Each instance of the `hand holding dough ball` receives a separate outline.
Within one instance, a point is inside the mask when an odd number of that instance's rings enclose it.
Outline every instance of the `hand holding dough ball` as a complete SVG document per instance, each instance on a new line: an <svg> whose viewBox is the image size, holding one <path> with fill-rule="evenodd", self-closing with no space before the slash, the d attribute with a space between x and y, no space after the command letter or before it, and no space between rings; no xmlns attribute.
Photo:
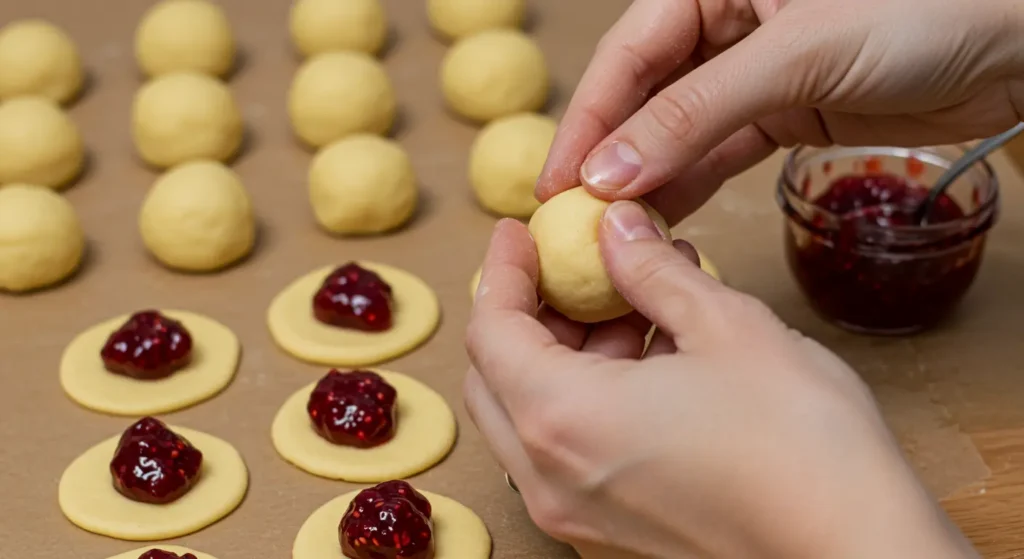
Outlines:
<svg viewBox="0 0 1024 559"><path fill-rule="evenodd" d="M143 17L137 29L135 39L135 49L138 65L149 78L175 72L196 72L218 77L226 74L233 68L236 51L235 39L227 18L222 8L205 0L163 0L149 9Z"/></svg>
<svg viewBox="0 0 1024 559"><path fill-rule="evenodd" d="M77 127L55 102L43 97L16 97L0 104L0 184L19 182L41 185L56 189L64 187L79 175L83 167L85 156L83 142Z"/></svg>
<svg viewBox="0 0 1024 559"><path fill-rule="evenodd" d="M303 64L297 72L289 93L288 110L294 131L298 137L310 146L321 147L345 136L358 133L385 134L394 122L396 110L395 94L389 77L380 63L369 55L355 52L334 52L315 56Z"/></svg>
<svg viewBox="0 0 1024 559"><path fill-rule="evenodd" d="M386 42L388 30L386 14L380 0L299 0L293 5L290 16L290 33L296 49L306 57L331 51L355 51L373 54L379 52Z"/></svg>
<svg viewBox="0 0 1024 559"><path fill-rule="evenodd" d="M526 0L428 0L427 10L429 19L433 28L445 38L456 39L490 29L501 28L520 28L526 15Z"/></svg>
<svg viewBox="0 0 1024 559"><path fill-rule="evenodd" d="M196 161L181 165L167 172L156 181L144 201L139 218L139 228L145 245L160 262L173 269L192 272L204 272L222 269L248 255L253 248L255 233L253 210L247 193L238 175L220 163L212 161Z"/></svg>
<svg viewBox="0 0 1024 559"><path fill-rule="evenodd" d="M524 218L531 216L540 204L534 196L535 185L545 163L548 151L556 133L557 123L549 117L532 113L520 113L491 122L479 132L471 150L469 174L477 198L483 207L496 214L509 217Z"/></svg>
<svg viewBox="0 0 1024 559"><path fill-rule="evenodd" d="M549 76L546 60L538 45L526 35L519 31L503 29L485 31L462 39L450 48L443 61L441 80L445 97L451 109L466 118L484 122L519 112L540 110L547 100L549 89Z"/></svg>
<svg viewBox="0 0 1024 559"><path fill-rule="evenodd" d="M324 229L337 234L373 234L385 232L400 227L413 215L418 201L418 193L413 168L405 151L395 142L374 135L356 135L338 141L320 151L313 160L309 174L310 199L317 220Z"/></svg>
<svg viewBox="0 0 1024 559"><path fill-rule="evenodd" d="M617 291L607 273L601 256L598 237L604 213L610 203L593 197L581 186L557 195L541 206L532 217L528 227L537 246L540 271L539 291L544 301L570 319L584 323L595 323L614 319L628 314L632 309ZM644 205L656 225L668 238L669 229L665 220L652 209Z"/></svg>
<svg viewBox="0 0 1024 559"><path fill-rule="evenodd" d="M0 29L0 100L25 95L36 95L48 98L58 103L65 103L73 99L81 90L84 80L84 73L78 51L71 39L59 28L45 21L33 19L13 22Z"/></svg>
<svg viewBox="0 0 1024 559"><path fill-rule="evenodd" d="M20 184L11 184L0 188L0 291L23 292L37 289L57 283L69 276L77 269L82 259L85 243L81 227L73 207L65 198L45 187Z"/></svg>
<svg viewBox="0 0 1024 559"><path fill-rule="evenodd" d="M207 75L196 73L173 73L155 79L143 85L136 95L133 108L133 134L136 148L143 160L154 166L163 168L198 159L230 160L238 151L243 141L244 127L242 117L231 92L226 85Z"/></svg>

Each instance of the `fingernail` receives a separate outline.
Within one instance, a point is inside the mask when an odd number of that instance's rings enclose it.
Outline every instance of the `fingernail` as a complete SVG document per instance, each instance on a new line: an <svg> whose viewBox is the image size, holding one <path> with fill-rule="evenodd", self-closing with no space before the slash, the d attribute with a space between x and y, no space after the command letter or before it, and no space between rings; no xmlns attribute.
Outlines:
<svg viewBox="0 0 1024 559"><path fill-rule="evenodd" d="M631 241L646 239L661 239L662 235L642 206L634 202L628 201L615 201L606 210L604 219L615 236L622 240Z"/></svg>
<svg viewBox="0 0 1024 559"><path fill-rule="evenodd" d="M612 191L621 189L629 185L640 173L642 166L642 160L640 154L631 146L624 142L613 142L590 156L584 163L581 169L581 176L586 183L599 189Z"/></svg>

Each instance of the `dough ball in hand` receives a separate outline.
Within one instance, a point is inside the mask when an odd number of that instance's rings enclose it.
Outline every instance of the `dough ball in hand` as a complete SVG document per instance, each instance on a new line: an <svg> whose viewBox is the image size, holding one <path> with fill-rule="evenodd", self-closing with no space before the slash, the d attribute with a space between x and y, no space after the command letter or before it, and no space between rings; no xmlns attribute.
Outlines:
<svg viewBox="0 0 1024 559"><path fill-rule="evenodd" d="M164 168L199 159L230 160L238 151L243 141L244 127L242 117L231 92L227 86L216 79L200 73L184 72L164 75L143 85L135 96L132 118L133 135L137 151L143 160L153 166Z"/></svg>
<svg viewBox="0 0 1024 559"><path fill-rule="evenodd" d="M169 268L191 272L208 272L224 268L238 261L249 254L253 247L255 236L255 225L251 202L241 180L236 173L219 162L211 161L194 161L171 169L154 183L143 204L139 219L140 232L145 245L158 260Z"/></svg>
<svg viewBox="0 0 1024 559"><path fill-rule="evenodd" d="M628 314L632 309L617 291L606 271L600 251L598 237L604 213L610 203L593 197L582 187L577 187L554 196L535 212L529 224L529 229L537 246L540 269L539 291L544 301L570 319L585 323L595 323L614 319ZM669 229L664 219L641 201L637 201L645 206L657 227L669 238Z"/></svg>
<svg viewBox="0 0 1024 559"><path fill-rule="evenodd" d="M64 31L50 23L36 19L14 21L0 29L0 100L25 95L36 95L48 98L58 103L65 103L75 98L82 88L84 80L84 73L79 53L75 45Z"/></svg>
<svg viewBox="0 0 1024 559"><path fill-rule="evenodd" d="M480 131L471 149L469 173L474 192L481 205L491 212L507 217L524 218L531 216L540 204L534 196L534 188L546 160L548 151L556 133L557 125L555 120L547 116L531 113L520 113L493 121Z"/></svg>
<svg viewBox="0 0 1024 559"><path fill-rule="evenodd" d="M18 184L11 184L0 188L0 291L22 292L43 288L57 283L68 277L78 268L83 256L85 244L83 233L74 209L66 199L49 189L41 186Z"/></svg>
<svg viewBox="0 0 1024 559"><path fill-rule="evenodd" d="M215 76L223 76L231 70L234 64L236 49L235 39L226 15L221 7L205 0L164 0L155 4L145 13L136 31L135 50L137 61L141 69L147 76L152 77L174 72L192 71Z"/></svg>
<svg viewBox="0 0 1024 559"><path fill-rule="evenodd" d="M297 0L291 9L290 20L290 33L296 49L306 57L330 51L355 51L374 54L380 51L386 41L388 29L386 13L380 0Z"/></svg>
<svg viewBox="0 0 1024 559"><path fill-rule="evenodd" d="M66 186L80 175L85 159L83 141L76 125L56 102L43 97L16 97L0 104L0 184L20 182L50 187L56 189Z"/></svg>
<svg viewBox="0 0 1024 559"><path fill-rule="evenodd" d="M354 135L327 146L314 157L309 172L309 190L312 207L317 220L324 229L336 234L374 234L396 229L408 221L416 209L418 194L414 172L409 157L396 142L373 135Z"/></svg>
<svg viewBox="0 0 1024 559"><path fill-rule="evenodd" d="M454 112L475 121L488 121L519 112L540 110L544 105L549 94L549 73L543 52L533 40L518 30L496 29L481 32L462 39L451 47L443 60L441 78L443 91L448 104Z"/></svg>
<svg viewBox="0 0 1024 559"><path fill-rule="evenodd" d="M456 39L489 29L502 28L518 28L522 25L526 12L526 0L428 0L427 10L430 22L435 31L447 38Z"/></svg>
<svg viewBox="0 0 1024 559"><path fill-rule="evenodd" d="M313 147L321 147L345 136L358 133L385 134L392 127L396 112L396 100L392 84L384 68L377 60L366 54L354 52L334 52L315 56L304 63L296 73L289 93L288 110L294 132L304 142Z"/></svg>

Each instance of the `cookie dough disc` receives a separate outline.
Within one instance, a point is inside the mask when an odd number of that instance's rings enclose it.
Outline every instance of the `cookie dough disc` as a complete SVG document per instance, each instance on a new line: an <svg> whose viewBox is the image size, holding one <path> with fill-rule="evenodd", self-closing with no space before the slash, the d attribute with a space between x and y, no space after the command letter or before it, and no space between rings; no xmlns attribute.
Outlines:
<svg viewBox="0 0 1024 559"><path fill-rule="evenodd" d="M491 552L491 538L484 523L472 510L452 499L426 491L419 490L431 503L435 548L434 559L487 559ZM352 492L333 499L315 511L300 528L293 545L292 559L346 559L342 553L338 533L338 525L348 506L359 492Z"/></svg>
<svg viewBox="0 0 1024 559"><path fill-rule="evenodd" d="M269 308L267 319L270 332L276 343L288 353L303 361L330 366L355 367L371 365L398 357L414 349L426 341L436 329L440 320L440 306L436 295L428 285L417 277L403 270L386 265L367 262L358 262L359 266L377 273L393 288L393 324L390 330L377 333L334 327L318 322L312 312L312 299L326 278L336 267L326 267L308 274L296 280L275 297Z"/></svg>
<svg viewBox="0 0 1024 559"><path fill-rule="evenodd" d="M155 549L174 553L179 555L183 555L189 553L193 554L198 559L217 559L211 555L180 546L159 544L145 547L113 556L107 559L138 559L142 554Z"/></svg>
<svg viewBox="0 0 1024 559"><path fill-rule="evenodd" d="M181 322L190 333L193 341L192 360L188 366L163 379L147 381L107 372L99 353L109 336L129 318L129 314L108 320L90 328L76 337L65 349L60 366L60 381L65 391L72 400L89 409L108 414L130 416L154 415L179 410L209 399L224 389L233 380L239 360L240 346L238 339L230 329L212 319L192 313L174 310L161 312Z"/></svg>
<svg viewBox="0 0 1024 559"><path fill-rule="evenodd" d="M122 496L113 486L109 466L120 438L119 434L91 448L72 462L61 477L58 489L59 506L64 514L72 523L89 532L127 541L154 541L178 537L199 531L230 514L243 501L248 485L248 471L241 456L232 445L221 439L192 429L168 426L173 431L186 438L203 453L203 464L199 482L187 493L176 501L162 505L137 502Z"/></svg>
<svg viewBox="0 0 1024 559"><path fill-rule="evenodd" d="M455 443L457 430L454 414L443 398L428 386L402 374L376 370L398 392L397 431L389 442L371 449L361 449L334 444L322 438L312 427L306 408L309 397L317 383L312 383L292 395L277 413L272 426L272 441L279 454L289 462L301 469L317 476L356 483L375 483L410 477L425 471L443 460Z"/></svg>

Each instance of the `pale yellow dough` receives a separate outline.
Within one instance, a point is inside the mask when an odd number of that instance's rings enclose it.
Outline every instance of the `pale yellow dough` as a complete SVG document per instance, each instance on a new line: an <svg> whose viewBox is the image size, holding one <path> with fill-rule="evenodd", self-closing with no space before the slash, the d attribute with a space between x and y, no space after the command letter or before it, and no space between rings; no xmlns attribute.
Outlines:
<svg viewBox="0 0 1024 559"><path fill-rule="evenodd" d="M526 16L526 0L428 0L427 5L428 18L435 31L447 38L459 38L489 29L498 28L520 28Z"/></svg>
<svg viewBox="0 0 1024 559"><path fill-rule="evenodd" d="M60 28L44 20L38 19L26 19L11 22L0 29L0 98L6 99L24 95L38 95L63 104L75 99L83 87L84 72L78 50L71 38Z"/></svg>
<svg viewBox="0 0 1024 559"><path fill-rule="evenodd" d="M225 12L220 6L206 0L162 0L150 8L142 18L136 31L135 42L135 53L140 68L147 76L152 77L174 72L191 71L207 74L216 77L223 76L233 68L236 51L235 39Z"/></svg>
<svg viewBox="0 0 1024 559"><path fill-rule="evenodd" d="M67 186L81 175L85 160L85 150L82 138L76 125L57 103L44 97L15 97L0 104L0 184L15 183L35 184L59 190Z"/></svg>
<svg viewBox="0 0 1024 559"><path fill-rule="evenodd" d="M91 410L114 415L135 416L153 415L179 410L209 399L224 389L234 378L239 359L240 345L234 333L224 325L204 316L187 312L170 310L161 312L181 322L191 335L193 343L193 357L188 366L163 379L146 381L112 373L105 369L100 352L109 335L120 327L130 315L124 315L95 325L77 336L65 349L60 366L60 382L68 396L77 403Z"/></svg>
<svg viewBox="0 0 1024 559"><path fill-rule="evenodd" d="M531 113L520 113L492 121L480 131L473 144L470 153L469 176L478 202L491 213L514 218L529 218L540 205L534 194L535 186L546 161L548 152L557 131L557 122L548 116Z"/></svg>
<svg viewBox="0 0 1024 559"><path fill-rule="evenodd" d="M80 267L85 249L85 240L82 228L74 208L65 198L46 187L20 184L9 184L0 187L0 291L26 292L54 285L72 275Z"/></svg>
<svg viewBox="0 0 1024 559"><path fill-rule="evenodd" d="M293 4L290 14L289 30L295 48L305 57L332 51L355 51L374 54L380 51L386 42L388 29L387 16L381 0L298 0Z"/></svg>
<svg viewBox="0 0 1024 559"><path fill-rule="evenodd" d="M471 509L452 499L426 491L419 490L431 503L435 550L434 559L487 559L491 552L491 539L485 524ZM336 498L317 509L300 528L293 545L292 559L346 559L342 553L338 533L338 526L348 506L359 492L352 492Z"/></svg>
<svg viewBox="0 0 1024 559"><path fill-rule="evenodd" d="M393 438L383 445L369 449L361 449L334 444L321 437L313 428L306 409L309 397L317 383L307 385L289 397L277 414L272 425L272 441L279 454L286 460L302 470L321 477L356 483L376 483L413 476L429 469L445 458L455 443L457 431L454 414L442 396L424 384L405 375L375 369L397 392L396 430Z"/></svg>
<svg viewBox="0 0 1024 559"><path fill-rule="evenodd" d="M214 556L187 548L182 546L157 544L144 547L113 556L107 559L138 559L142 554L155 549L174 553L179 555L183 555L189 553L195 555L197 559L216 559Z"/></svg>
<svg viewBox="0 0 1024 559"><path fill-rule="evenodd" d="M370 262L357 262L360 266L377 273L393 288L393 324L390 330L378 333L339 328L320 323L312 313L312 300L322 283L335 267L325 267L310 273L296 280L276 296L270 305L267 317L269 330L276 343L288 353L301 360L318 364L343 367L355 367L371 365L398 357L414 349L426 341L436 329L440 320L440 306L436 295L428 285L416 276L397 268Z"/></svg>
<svg viewBox="0 0 1024 559"><path fill-rule="evenodd" d="M200 479L192 489L176 501L162 505L137 502L122 496L113 486L109 467L121 435L117 435L91 448L72 462L61 477L58 489L59 506L66 517L73 523L86 531L126 541L155 541L183 536L200 530L227 516L242 502L248 488L248 472L242 457L232 445L221 439L195 430L168 425L169 429L186 438L203 453L203 464Z"/></svg>

